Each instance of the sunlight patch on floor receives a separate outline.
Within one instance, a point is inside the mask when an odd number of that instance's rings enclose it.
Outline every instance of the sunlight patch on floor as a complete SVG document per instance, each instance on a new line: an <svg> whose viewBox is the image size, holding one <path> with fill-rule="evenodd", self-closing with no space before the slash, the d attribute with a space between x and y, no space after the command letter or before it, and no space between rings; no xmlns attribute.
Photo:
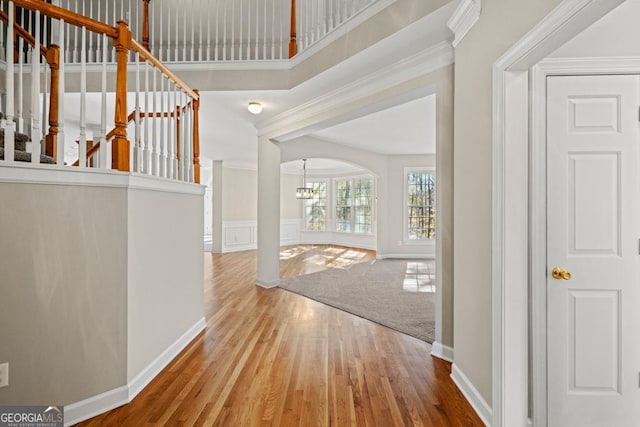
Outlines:
<svg viewBox="0 0 640 427"><path fill-rule="evenodd" d="M291 247L293 248L288 248L280 252L280 259L283 260L291 259L296 257L305 252L305 249L302 247Z"/></svg>
<svg viewBox="0 0 640 427"><path fill-rule="evenodd" d="M403 283L403 290L410 292L420 292L435 293L435 269L433 263L429 263L421 261L417 261L415 262L408 262Z"/></svg>

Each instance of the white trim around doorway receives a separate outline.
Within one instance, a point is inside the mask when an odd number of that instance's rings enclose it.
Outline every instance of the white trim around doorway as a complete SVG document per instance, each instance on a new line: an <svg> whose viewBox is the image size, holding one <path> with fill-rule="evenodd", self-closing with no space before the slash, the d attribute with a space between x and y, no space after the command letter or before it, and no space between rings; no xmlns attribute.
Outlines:
<svg viewBox="0 0 640 427"><path fill-rule="evenodd" d="M529 334L532 334L532 352L534 372L532 376L533 426L547 425L546 404L546 337L539 337L539 329L547 327L539 313L534 315L530 331L527 315L530 303L537 307L546 302L537 291L529 298L529 286L536 277L546 277L545 260L540 257L541 250L545 250L544 224L537 223L541 216L546 215L544 179L545 151L532 142L540 138L540 120L544 121L544 114L534 112L544 100L544 93L539 82L541 68L531 68L560 46L625 0L564 0L493 64L493 192L492 261L492 361L493 370L492 427L504 427L528 424L529 393ZM523 84L531 77L538 82L530 93L528 84ZM540 375L542 360L544 364L544 375Z"/></svg>

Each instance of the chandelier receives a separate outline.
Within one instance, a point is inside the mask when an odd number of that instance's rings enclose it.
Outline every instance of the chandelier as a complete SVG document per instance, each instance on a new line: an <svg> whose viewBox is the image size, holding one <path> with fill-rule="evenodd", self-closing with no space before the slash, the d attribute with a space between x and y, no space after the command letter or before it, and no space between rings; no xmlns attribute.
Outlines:
<svg viewBox="0 0 640 427"><path fill-rule="evenodd" d="M306 182L306 160L308 159L302 159L303 161L303 187L300 187L296 189L296 198L299 199L309 199L313 198L314 193L313 188L307 187Z"/></svg>

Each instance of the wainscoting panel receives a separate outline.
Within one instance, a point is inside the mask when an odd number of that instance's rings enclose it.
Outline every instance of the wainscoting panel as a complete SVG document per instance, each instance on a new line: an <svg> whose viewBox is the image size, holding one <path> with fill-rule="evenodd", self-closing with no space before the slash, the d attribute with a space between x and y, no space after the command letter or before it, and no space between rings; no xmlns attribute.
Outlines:
<svg viewBox="0 0 640 427"><path fill-rule="evenodd" d="M225 221L223 224L223 245L222 252L231 252L242 251L256 248L257 240L257 225L256 221Z"/></svg>
<svg viewBox="0 0 640 427"><path fill-rule="evenodd" d="M376 236L359 234L329 232L304 231L302 228L302 220L296 219L283 219L280 223L280 245L312 244L331 244L372 250L376 250ZM222 225L223 238L222 253L234 252L255 249L257 248L257 221L224 221Z"/></svg>

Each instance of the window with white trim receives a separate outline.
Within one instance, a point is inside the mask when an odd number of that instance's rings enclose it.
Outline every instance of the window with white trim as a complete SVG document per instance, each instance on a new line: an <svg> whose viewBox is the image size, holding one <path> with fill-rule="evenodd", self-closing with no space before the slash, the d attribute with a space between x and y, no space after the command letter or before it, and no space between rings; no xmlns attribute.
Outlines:
<svg viewBox="0 0 640 427"><path fill-rule="evenodd" d="M316 231L322 231L326 230L326 216L327 202L327 183L324 181L307 181L307 187L313 188L313 198L304 200L305 230Z"/></svg>
<svg viewBox="0 0 640 427"><path fill-rule="evenodd" d="M431 169L411 169L406 171L406 225L407 239L410 241L420 241L431 240L435 238L435 217L436 213L435 200L436 195L435 176L435 172Z"/></svg>
<svg viewBox="0 0 640 427"><path fill-rule="evenodd" d="M342 178L334 180L335 196L335 220L334 229L338 232L349 232L367 234L372 232L373 177L358 177L356 178Z"/></svg>

